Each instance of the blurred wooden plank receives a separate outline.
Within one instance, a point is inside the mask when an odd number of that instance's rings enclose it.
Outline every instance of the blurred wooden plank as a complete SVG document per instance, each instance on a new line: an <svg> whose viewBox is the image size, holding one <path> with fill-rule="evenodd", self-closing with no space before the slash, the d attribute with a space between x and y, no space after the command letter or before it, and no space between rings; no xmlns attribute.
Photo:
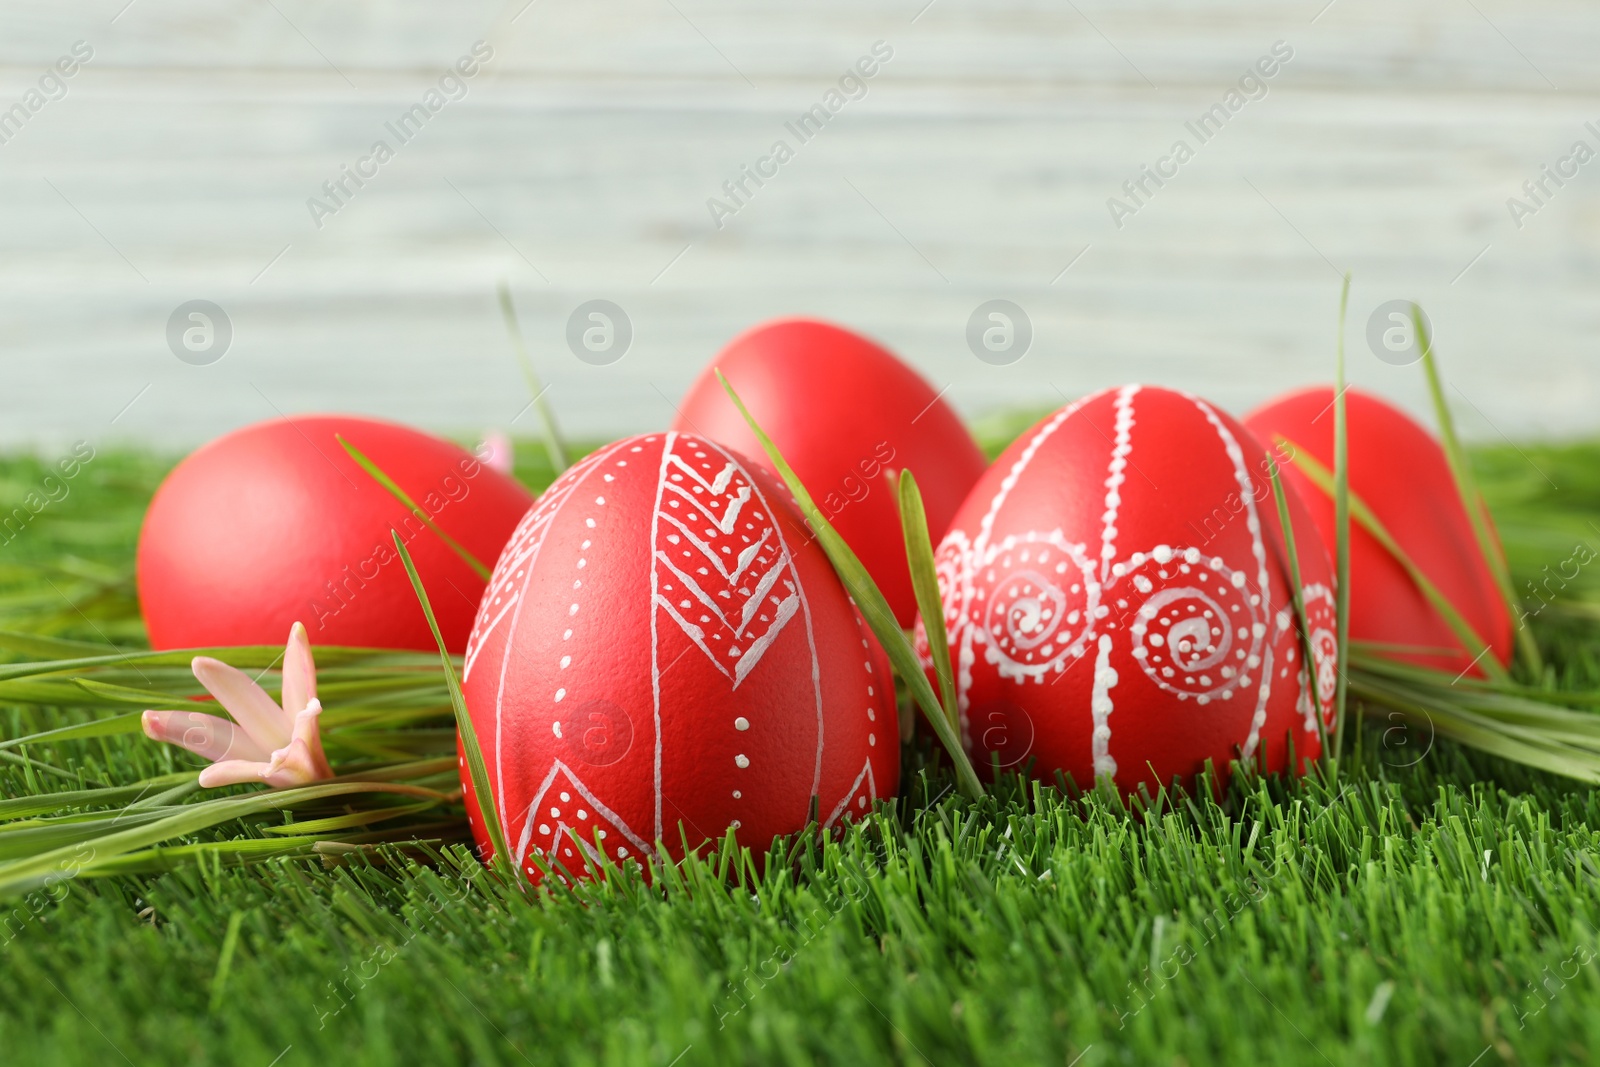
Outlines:
<svg viewBox="0 0 1600 1067"><path fill-rule="evenodd" d="M726 338L761 317L798 312L832 316L889 341L972 414L1142 377L1197 389L1235 408L1328 372L1339 269L1356 273L1351 356L1355 379L1423 408L1415 369L1389 368L1364 351L1364 315L1384 299L1419 298L1429 309L1470 430L1478 435L1593 432L1600 370L1590 351L1597 321L1595 163L1517 230L1504 201L1567 149L1600 114L1600 11L1575 3L1410 5L1340 0L1312 23L1321 3L1010 4L911 4L685 3L521 4L219 5L141 0L111 23L121 0L92 17L36 2L0 11L0 109L10 105L73 40L91 40L96 58L0 152L0 444L130 436L184 444L281 410L353 408L465 432L512 418L523 402L491 297L497 279L511 278L563 421L581 433L609 433L663 424L676 393ZM492 41L497 57L320 230L305 205L479 37ZM1105 204L1278 39L1293 45L1295 59L1120 230ZM705 200L773 143L878 39L896 50L880 75L719 230ZM1035 320L1035 348L1015 366L991 369L967 353L962 332L972 308L995 295L1018 301ZM597 295L621 303L635 321L635 348L613 367L588 367L564 349L565 315ZM235 324L235 347L215 366L187 367L166 351L165 320L176 304L201 296L223 305Z"/></svg>

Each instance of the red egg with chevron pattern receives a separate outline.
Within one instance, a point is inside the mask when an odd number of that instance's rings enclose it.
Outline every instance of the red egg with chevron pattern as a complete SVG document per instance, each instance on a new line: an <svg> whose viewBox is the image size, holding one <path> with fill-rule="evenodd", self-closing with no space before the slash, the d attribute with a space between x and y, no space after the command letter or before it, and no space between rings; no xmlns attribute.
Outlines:
<svg viewBox="0 0 1600 1067"><path fill-rule="evenodd" d="M1209 758L1221 774L1238 757L1279 772L1320 754L1317 709L1331 721L1335 678L1334 604L1329 556L1299 498L1289 498L1316 658L1315 681L1308 680L1290 593L1289 574L1264 448L1234 420L1202 399L1166 389L1133 385L1097 393L1055 412L1017 440L979 482L936 552L964 739L978 767L1026 769L1048 781L1059 769L1081 786L1108 775L1124 793L1195 776Z"/></svg>
<svg viewBox="0 0 1600 1067"><path fill-rule="evenodd" d="M777 836L804 829L814 806L826 826L863 813L898 789L899 753L894 689L886 658L780 484L741 456L695 435L667 432L631 437L601 448L560 477L525 516L494 569L468 644L464 667L465 698L486 760L491 796L516 863L537 884L548 865L575 877L594 877L601 864L679 858L733 831L740 844L761 851ZM469 803L474 833L486 857L490 847L475 804Z"/></svg>

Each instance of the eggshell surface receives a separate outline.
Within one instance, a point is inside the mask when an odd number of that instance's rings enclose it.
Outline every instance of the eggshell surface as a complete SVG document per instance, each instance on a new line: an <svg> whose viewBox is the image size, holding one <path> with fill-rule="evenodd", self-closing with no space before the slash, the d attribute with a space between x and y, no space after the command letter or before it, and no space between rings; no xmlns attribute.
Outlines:
<svg viewBox="0 0 1600 1067"><path fill-rule="evenodd" d="M496 810L518 865L537 883L544 862L578 878L594 874L602 861L623 864L657 854L658 842L675 858L733 831L739 843L764 851L775 836L803 829L816 799L818 820L832 827L898 788L899 750L893 686L886 659L778 483L729 449L692 435L670 432L629 437L596 451L557 480L523 519L496 566L466 653L463 690L484 751ZM488 849L486 830L469 802L478 842Z"/></svg>
<svg viewBox="0 0 1600 1067"><path fill-rule="evenodd" d="M922 493L932 537L937 541L987 464L961 419L933 386L880 344L833 324L809 319L785 319L762 324L735 338L715 357L684 396L672 428L705 436L731 447L771 471L760 445L714 375L719 367L818 504L873 577L903 626L911 626L917 611L893 492L883 474L890 470L911 469Z"/></svg>
<svg viewBox="0 0 1600 1067"><path fill-rule="evenodd" d="M250 425L212 441L179 463L158 488L145 517L138 546L137 575L141 607L153 649L280 643L294 621L303 621L314 644L429 650L437 648L406 573L393 548L391 530L401 533L423 579L448 647L462 652L485 582L458 555L356 464L335 438L342 435L385 471L439 526L481 560L493 561L533 499L517 482L480 464L472 454L450 442L398 424L353 416L298 416Z"/></svg>
<svg viewBox="0 0 1600 1067"><path fill-rule="evenodd" d="M1439 441L1411 416L1373 395L1350 387L1346 392L1350 488L1368 506L1401 548L1458 611L1503 666L1510 662L1514 624L1479 545ZM1397 658L1455 674L1465 671L1480 676L1484 644L1469 649L1427 600L1399 561L1354 519L1350 525L1350 638L1432 651L1394 653ZM1282 436L1309 453L1330 472L1334 467L1334 389L1326 386L1299 390L1260 407L1247 416L1244 423L1265 442ZM1293 464L1284 464L1285 478L1300 492L1326 543L1336 543L1334 500Z"/></svg>
<svg viewBox="0 0 1600 1067"><path fill-rule="evenodd" d="M1063 771L1081 787L1108 775L1123 792L1195 776L1209 758L1224 775L1231 759L1244 758L1278 772L1320 754L1317 709L1331 722L1335 675L1334 600L1327 554L1299 499L1290 498L1317 666L1308 681L1291 599L1287 563L1264 450L1238 423L1203 400L1166 389L1133 385L1097 393L1059 410L1016 441L986 474L956 517L937 554L964 739L978 768L1025 769L1046 780Z"/></svg>

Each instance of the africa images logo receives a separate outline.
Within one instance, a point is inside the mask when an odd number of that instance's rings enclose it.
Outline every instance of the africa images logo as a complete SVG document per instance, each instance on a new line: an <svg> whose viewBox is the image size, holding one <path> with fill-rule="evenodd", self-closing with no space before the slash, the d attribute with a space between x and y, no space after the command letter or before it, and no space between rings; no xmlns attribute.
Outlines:
<svg viewBox="0 0 1600 1067"><path fill-rule="evenodd" d="M463 55L437 79L437 85L428 89L420 99L394 120L384 123L384 128L396 141L395 147L381 137L371 145L368 153L355 161L354 166L342 163L337 174L322 185L323 197L311 196L306 202L313 223L320 231L326 217L338 214L370 180L378 175L381 167L396 157L398 146L403 146L415 138L426 124L449 103L465 99L469 91L468 83L494 56L494 48L480 39L471 46L470 55Z"/></svg>
<svg viewBox="0 0 1600 1067"><path fill-rule="evenodd" d="M723 182L722 191L727 199L708 197L706 204L712 223L719 230L753 198L755 192L780 173L780 168L796 157L798 147L809 143L849 102L865 98L869 90L868 83L894 55L894 48L881 39L872 45L869 55L863 55L839 77L835 86L827 89L819 102L783 124L785 129L797 142L793 147L783 137L775 140L767 153L757 158L753 165L741 164L738 175Z"/></svg>
<svg viewBox="0 0 1600 1067"><path fill-rule="evenodd" d="M37 79L37 87L28 88L19 100L8 107L0 107L0 145L9 143L35 115L50 103L64 99L68 93L67 79L74 77L94 56L94 49L88 42L80 40L71 45L70 54L63 55Z"/></svg>
<svg viewBox="0 0 1600 1067"><path fill-rule="evenodd" d="M1168 154L1157 159L1154 164L1143 164L1136 176L1124 182L1122 188L1127 199L1113 196L1106 201L1112 224L1120 231L1127 218L1138 213L1168 181L1177 177L1182 167L1196 157L1199 148L1215 138L1229 121L1250 102L1265 99L1270 91L1269 83L1294 57L1294 49L1285 40L1278 40L1230 87L1219 101L1193 119L1184 123L1185 128L1195 139L1194 146L1185 138L1179 138L1172 145Z"/></svg>

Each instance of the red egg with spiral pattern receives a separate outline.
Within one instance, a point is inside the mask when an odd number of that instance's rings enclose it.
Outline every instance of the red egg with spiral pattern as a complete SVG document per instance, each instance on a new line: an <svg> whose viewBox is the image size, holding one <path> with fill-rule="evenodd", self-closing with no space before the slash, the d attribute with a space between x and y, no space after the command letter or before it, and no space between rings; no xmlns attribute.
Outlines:
<svg viewBox="0 0 1600 1067"><path fill-rule="evenodd" d="M1047 781L1062 771L1081 787L1107 775L1123 793L1194 778L1209 760L1225 777L1230 760L1245 759L1270 771L1297 770L1321 752L1317 715L1332 723L1335 672L1334 596L1328 555L1302 503L1287 491L1316 661L1309 680L1290 591L1290 575L1264 448L1232 418L1200 398L1163 388L1133 385L1104 391L1059 409L1017 440L996 462L964 504L936 553L964 742L978 768L1025 769Z"/></svg>

